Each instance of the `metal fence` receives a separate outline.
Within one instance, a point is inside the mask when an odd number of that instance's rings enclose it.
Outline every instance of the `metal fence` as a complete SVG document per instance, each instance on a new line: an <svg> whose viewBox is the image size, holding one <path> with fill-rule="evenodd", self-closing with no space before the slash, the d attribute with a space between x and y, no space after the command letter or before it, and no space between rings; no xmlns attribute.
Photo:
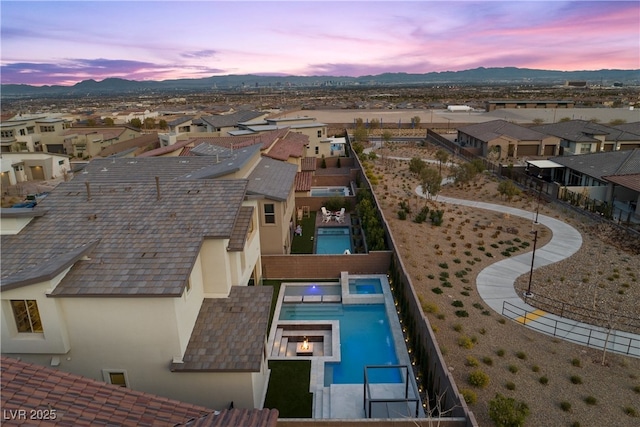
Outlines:
<svg viewBox="0 0 640 427"><path fill-rule="evenodd" d="M513 320L539 332L593 348L602 349L621 354L640 357L640 340L633 334L626 333L575 322L559 320L548 316L541 316L533 310L526 310L504 300L501 314Z"/></svg>

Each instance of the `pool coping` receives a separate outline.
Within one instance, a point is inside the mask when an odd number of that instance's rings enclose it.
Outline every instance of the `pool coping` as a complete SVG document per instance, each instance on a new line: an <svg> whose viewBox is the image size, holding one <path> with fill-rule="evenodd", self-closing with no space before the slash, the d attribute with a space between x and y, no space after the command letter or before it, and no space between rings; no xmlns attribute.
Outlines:
<svg viewBox="0 0 640 427"><path fill-rule="evenodd" d="M309 360L311 364L309 391L314 394L312 418L316 419L329 418L329 414L323 412L328 405L327 398L329 398L334 384L325 388L325 362L339 363L341 359L340 348L340 332L338 320L294 320L278 320L284 301L284 296L287 286L308 286L314 282L286 282L281 286L267 343L267 360ZM333 282L317 282L323 285L341 285L341 303L345 305L364 304L384 304L394 344L398 365L406 365L411 368L415 365L408 352L401 322L398 316L399 312L392 296L388 276L383 274L363 275L352 275L347 272L342 272L339 281ZM331 324L332 338L332 356L271 356L275 342L276 331L279 325ZM382 294L349 294L349 279L362 279L364 278L377 278L381 280ZM360 419L359 414L347 414L338 418ZM417 390L416 380L411 370L412 390ZM420 415L424 417L423 406L419 405ZM286 303L299 303L290 300ZM328 392L324 389L329 389L329 396L325 396ZM336 392L343 387L337 387ZM364 387L360 383L357 387ZM341 384L337 386L345 386Z"/></svg>

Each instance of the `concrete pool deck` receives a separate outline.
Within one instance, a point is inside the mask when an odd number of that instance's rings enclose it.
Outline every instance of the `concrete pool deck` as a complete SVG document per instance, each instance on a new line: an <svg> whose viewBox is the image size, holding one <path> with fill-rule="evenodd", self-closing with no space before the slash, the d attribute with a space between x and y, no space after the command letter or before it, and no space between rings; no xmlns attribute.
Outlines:
<svg viewBox="0 0 640 427"><path fill-rule="evenodd" d="M298 299L285 301L286 286L309 286L313 283L284 282L279 293L267 346L270 360L311 360L310 389L314 396L312 417L316 419L365 419L364 398L364 384L331 384L325 387L325 362L341 362L340 343L340 326L338 320L279 320L283 304L299 303ZM384 304L393 340L398 365L406 365L411 373L409 392L409 398L418 398L418 417L424 417L422 402L416 392L417 388L413 374L411 359L407 351L401 323L398 318L396 308L386 275L353 275L343 272L339 281L333 282L319 282L317 284L341 286L340 298L343 305L360 304ZM277 337L279 328L299 328L302 334L309 333L309 328L319 324L331 325L330 343L323 342L323 349L330 349L330 351L323 350L322 355L298 355L291 353L280 354ZM349 278L380 278L382 286L382 294L349 294ZM371 384L377 397L382 396L395 399L404 397L404 384ZM415 407L406 413L406 404L393 403L384 407L396 415L389 418L414 417ZM301 302L305 304L321 305L324 297L332 297L333 301L337 295L322 295L319 302Z"/></svg>

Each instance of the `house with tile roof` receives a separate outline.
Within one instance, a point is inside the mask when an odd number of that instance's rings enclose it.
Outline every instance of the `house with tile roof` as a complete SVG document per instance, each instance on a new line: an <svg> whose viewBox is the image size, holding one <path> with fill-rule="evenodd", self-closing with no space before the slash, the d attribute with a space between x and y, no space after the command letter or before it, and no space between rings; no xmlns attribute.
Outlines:
<svg viewBox="0 0 640 427"><path fill-rule="evenodd" d="M131 159L102 159L100 175L84 174L84 178L61 183L31 212L12 212L11 228L1 235L3 269L0 278L0 302L2 354L98 380L211 408L225 408L232 402L239 408L261 408L268 377L265 352L272 288L247 285L261 280L260 235L258 201L248 196L248 179L169 179L169 173L150 180L151 172L141 172L136 181L114 176L118 166L132 170L139 165L126 163ZM174 168L175 175L211 163L211 158L194 158L192 165L178 163L179 158L145 160L173 161L173 165L154 163L157 170ZM1 210L3 227L8 209ZM88 180L88 176L102 176L102 180Z"/></svg>
<svg viewBox="0 0 640 427"><path fill-rule="evenodd" d="M503 120L494 120L488 122L473 124L458 128L458 142L461 146L482 156L486 156L492 151L496 151L500 159L530 156L550 156L558 154L560 141L558 137L549 135Z"/></svg>
<svg viewBox="0 0 640 427"><path fill-rule="evenodd" d="M29 152L17 153L4 153L0 159L0 168L1 186L6 190L9 186L28 181L38 181L62 177L65 177L71 169L69 161L69 156L61 154L40 152Z"/></svg>
<svg viewBox="0 0 640 427"><path fill-rule="evenodd" d="M63 154L62 146L57 147L57 144L61 143L63 133L72 126L69 120L59 117L44 115L23 116L21 115L0 123L0 148L3 153L14 152L25 152L44 151Z"/></svg>
<svg viewBox="0 0 640 427"><path fill-rule="evenodd" d="M117 143L140 137L142 134L141 130L128 126L112 126L108 127L73 127L65 131L60 138L55 141L50 142L42 140L47 151L58 152L62 147L62 152L81 158L92 157L99 155L102 150Z"/></svg>
<svg viewBox="0 0 640 427"><path fill-rule="evenodd" d="M235 427L243 425L250 425L256 427L275 427L277 423L278 411L273 409L241 409L237 408L216 410L106 383L52 368L30 363L3 356L0 362L0 372L2 387L0 394L0 402L3 409L3 425L23 425L27 422L34 426L56 425L75 426L81 425L158 426L174 427L181 426L222 427Z"/></svg>
<svg viewBox="0 0 640 427"><path fill-rule="evenodd" d="M574 193L587 194L590 198L604 202L612 206L618 206L640 217L640 148L638 149L594 153L575 156L561 156L548 159L559 167L552 167L552 179Z"/></svg>
<svg viewBox="0 0 640 427"><path fill-rule="evenodd" d="M636 148L640 148L640 133L637 133L637 125L631 128L636 129L634 132L626 130L626 127L612 127L589 121L581 120L572 120L557 123L535 126L530 129L549 135L552 135L560 138L560 150L559 155L571 155L595 153L605 151L631 150Z"/></svg>

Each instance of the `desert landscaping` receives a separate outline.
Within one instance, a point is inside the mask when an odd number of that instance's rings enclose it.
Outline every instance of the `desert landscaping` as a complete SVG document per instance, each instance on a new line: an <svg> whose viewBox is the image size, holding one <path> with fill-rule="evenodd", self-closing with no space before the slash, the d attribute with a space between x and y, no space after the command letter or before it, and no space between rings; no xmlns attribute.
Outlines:
<svg viewBox="0 0 640 427"><path fill-rule="evenodd" d="M482 172L470 183L462 187L451 184L444 185L432 201L418 197L415 190L420 184L416 175L410 172L408 161L393 158L435 159L436 146L419 147L414 144L392 143L383 149L373 149L378 158L365 161L377 197L430 324L434 331L447 365L480 425L494 425L488 414L488 402L498 393L525 403L529 409L526 426L637 426L640 410L640 359L590 348L542 334L504 317L486 306L475 290L475 279L483 268L509 256L530 251L533 245L532 223L535 211L568 223L580 232L584 241L578 252L565 260L534 271L531 284L535 295L583 308L583 315L575 314L576 320L587 321L584 313L598 313L615 328L638 333L640 289L640 253L637 240L620 234L615 228L601 224L579 213L543 199L538 205L537 193L523 191L509 200L498 193L499 178ZM438 202L438 195L517 207L532 212L532 220L499 213ZM428 220L418 223L413 220L425 205L431 210L444 210L442 225L434 225ZM537 247L542 248L551 237L550 230L538 225ZM516 280L515 286L519 295L528 288L529 273ZM453 163L449 161L442 165L442 177L448 177ZM406 219L400 219L399 209L405 211ZM438 163L428 166L439 169Z"/></svg>

